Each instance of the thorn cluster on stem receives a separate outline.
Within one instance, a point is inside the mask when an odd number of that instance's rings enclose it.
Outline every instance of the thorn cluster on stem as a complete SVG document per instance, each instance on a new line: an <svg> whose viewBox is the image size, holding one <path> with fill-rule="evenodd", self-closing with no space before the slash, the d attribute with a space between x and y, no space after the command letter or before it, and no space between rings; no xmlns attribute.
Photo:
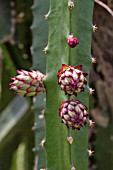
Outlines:
<svg viewBox="0 0 113 170"><path fill-rule="evenodd" d="M95 89L90 88L90 95L94 94Z"/></svg>
<svg viewBox="0 0 113 170"><path fill-rule="evenodd" d="M67 139L67 140L69 143L70 144L74 143L73 142L73 139L70 135Z"/></svg>
<svg viewBox="0 0 113 170"><path fill-rule="evenodd" d="M93 32L97 32L98 31L98 27L95 25L97 24L93 25Z"/></svg>
<svg viewBox="0 0 113 170"><path fill-rule="evenodd" d="M45 141L45 139L43 139L40 143L39 145L42 147L44 147Z"/></svg>
<svg viewBox="0 0 113 170"><path fill-rule="evenodd" d="M88 151L89 156L92 156L94 154L94 150L93 152L91 149L89 150Z"/></svg>
<svg viewBox="0 0 113 170"><path fill-rule="evenodd" d="M92 57L92 63L95 64L96 62L96 57Z"/></svg>
<svg viewBox="0 0 113 170"><path fill-rule="evenodd" d="M71 11L74 7L74 2L71 0L69 0L68 5L69 9L71 9Z"/></svg>

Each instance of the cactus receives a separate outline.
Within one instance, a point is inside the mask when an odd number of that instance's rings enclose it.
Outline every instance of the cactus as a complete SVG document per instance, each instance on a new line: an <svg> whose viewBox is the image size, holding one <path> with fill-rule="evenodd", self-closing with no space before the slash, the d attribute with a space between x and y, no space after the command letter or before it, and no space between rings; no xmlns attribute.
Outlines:
<svg viewBox="0 0 113 170"><path fill-rule="evenodd" d="M76 9L72 10L72 16L71 14L72 20L72 27L71 25L72 33L78 38L79 42L79 44L77 48L72 51L71 49L71 54L70 63L73 65L78 65L82 64L83 66L83 70L88 73L90 72L91 62L91 47L92 29L93 31L92 22L93 8L94 4L94 0L89 0L86 2L83 0L79 1L78 0L75 4L75 8ZM86 170L88 166L88 160L87 149L88 143L87 145L88 137L88 127L83 127L80 132L73 132L72 130L71 134L75 142L71 149L72 155L71 154L72 160L73 162L76 167L76 169L81 170ZM89 108L89 97L88 88L86 88L85 92L78 95L78 100L79 100ZM82 163L81 165L81 161L82 159Z"/></svg>
<svg viewBox="0 0 113 170"><path fill-rule="evenodd" d="M83 0L78 1L74 4L75 8L73 8L71 12L67 7L68 1L57 1L59 0L53 1L51 0L51 6L48 17L49 27L49 33L48 44L46 49L47 59L47 74L45 80L47 103L45 116L46 126L46 142L45 146L47 159L47 169L64 169L68 170L74 167L78 170L86 170L88 166L87 142L88 140L88 127L83 128L79 131L74 131L70 130L68 131L64 125L59 123L59 118L57 114L60 103L68 99L68 97L64 95L57 85L57 81L56 76L57 72L62 64L77 65L83 65L83 71L89 73L91 65L91 37L93 28L92 25L92 19L94 0L88 0L87 2ZM71 49L66 45L67 41L68 34L75 34L79 41L79 45L75 49ZM89 87L86 87L84 93L79 94L77 98L84 104L89 108ZM74 142L70 147L66 140L69 133L73 136Z"/></svg>
<svg viewBox="0 0 113 170"><path fill-rule="evenodd" d="M44 14L48 11L49 7L49 0L41 0L39 1L35 0L34 3L33 7L32 5L33 15L33 23L31 29L32 27L33 41L33 46L32 44L31 50L33 54L33 64L32 69L37 70L37 69L40 70L44 75L46 71L46 57L44 53L43 52L43 48L46 46L48 34L48 26L47 22L44 22ZM34 125L35 135L35 145L34 149L35 153L35 169L38 170L42 169L42 168L46 167L46 162L45 151L43 147L42 149L41 143L45 138L45 123L42 112L44 112L46 103L45 98L45 94L41 94L41 95L35 98L34 99L33 105L34 109L34 113L35 121ZM38 165L37 163L38 160Z"/></svg>
<svg viewBox="0 0 113 170"><path fill-rule="evenodd" d="M86 111L89 106L89 94L93 92L88 86L85 86L89 80L89 76L88 77L86 82L86 72L89 75L90 70L91 64L91 37L93 29L92 23L92 19L94 0L88 0L87 2L83 0L74 2L71 0L65 0L61 1L55 0L50 0L50 9L47 15L45 15L45 19L48 19L49 27L48 45L43 49L47 56L47 62L46 75L44 78L44 85L46 89L46 110L45 114L46 132L46 141L41 141L41 146L45 147L46 154L47 164L45 164L45 156L42 150L39 146L40 137L44 136L45 132L41 132L44 128L44 122L40 125L39 114L41 109L45 107L45 104L43 103L44 97L36 98L35 105L36 108L36 102L40 103L39 109L35 109L36 113L35 114L36 122L39 126L36 129L36 145L34 151L36 151L36 159L38 155L39 161L39 166L35 168L39 169L41 168L51 170L87 170L88 166L88 154L90 155L91 151L88 152L87 148L88 138L88 126L82 127L88 123L87 118L88 114ZM44 3L35 1L33 8L34 14L34 20L32 28L33 34L33 48L34 52L33 63L33 68L45 73L45 62L46 60L40 51L44 42L47 37L44 32L46 31L44 25L40 22L40 16L38 20L38 16L41 12L39 7ZM63 92L58 84L58 81L61 86L63 90L66 88L62 87L63 80L60 81L61 75L58 71L61 67L62 64L67 67L64 71L60 70L60 73L64 73L64 77L74 72L77 78L71 76L71 80L77 81L80 86L77 90L71 93L67 91ZM63 109L67 108L62 106L68 103L72 103L68 105L71 110L74 105L74 113L69 110L64 112ZM79 115L77 118L77 122L68 122L73 119L73 115L75 117ZM40 34L46 37L40 39L34 35ZM58 111L64 123L62 124L58 115ZM66 123L66 115L66 113L69 119ZM68 89L73 83L72 81L70 86L68 84ZM81 65L84 68L81 72ZM67 86L66 82L67 80L65 78L65 85ZM76 97L72 95L72 94L78 95ZM68 129L72 126L72 130ZM58 75L59 80L56 79ZM74 37L75 34L77 38ZM69 69L68 73L66 71ZM38 29L40 30L38 33ZM85 91L81 93L81 91ZM64 125L65 123L67 127Z"/></svg>

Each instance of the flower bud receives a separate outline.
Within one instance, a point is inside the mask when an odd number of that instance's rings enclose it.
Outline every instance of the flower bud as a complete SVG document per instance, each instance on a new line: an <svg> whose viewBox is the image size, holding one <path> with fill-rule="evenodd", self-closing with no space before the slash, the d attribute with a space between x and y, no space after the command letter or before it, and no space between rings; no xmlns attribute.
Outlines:
<svg viewBox="0 0 113 170"><path fill-rule="evenodd" d="M41 72L32 70L32 71L29 72L24 70L20 70L22 71L18 71L16 72L20 75L13 77L15 78L10 78L14 81L11 83L10 84L10 89L16 90L15 91L16 95L17 93L23 95L24 97L29 96L36 96L41 93L45 92L45 88L43 82L43 78L44 80L45 74L44 76Z"/></svg>
<svg viewBox="0 0 113 170"><path fill-rule="evenodd" d="M82 65L78 66L69 66L65 64L62 64L62 69L59 70L57 75L58 79L58 83L61 87L61 89L65 91L65 94L71 95L75 94L73 95L77 95L78 92L80 92L84 91L85 86L87 83L86 77L88 74L83 72L82 69Z"/></svg>
<svg viewBox="0 0 113 170"><path fill-rule="evenodd" d="M88 116L87 107L80 102L79 100L75 100L71 99L72 100L62 102L59 109L59 116L61 117L62 123L64 123L67 127L68 128L72 128L73 131L75 129L80 130L80 128L87 124L86 120Z"/></svg>
<svg viewBox="0 0 113 170"><path fill-rule="evenodd" d="M78 39L74 37L72 36L74 35L69 35L67 42L70 47L73 48L77 45L79 44Z"/></svg>

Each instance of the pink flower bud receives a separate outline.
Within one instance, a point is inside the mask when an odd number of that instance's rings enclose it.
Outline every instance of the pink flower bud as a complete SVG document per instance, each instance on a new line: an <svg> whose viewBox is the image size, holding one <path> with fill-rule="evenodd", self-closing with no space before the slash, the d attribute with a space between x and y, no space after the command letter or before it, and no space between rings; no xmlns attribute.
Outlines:
<svg viewBox="0 0 113 170"><path fill-rule="evenodd" d="M75 46L79 44L79 43L77 38L73 37L73 35L69 35L67 42L70 47L72 48L77 47Z"/></svg>
<svg viewBox="0 0 113 170"><path fill-rule="evenodd" d="M62 64L62 69L59 70L57 75L58 79L58 83L61 87L61 89L65 91L65 94L71 95L75 94L73 95L77 95L77 93L84 91L85 86L87 83L86 77L88 74L82 71L82 65L76 66L69 66L65 64Z"/></svg>
<svg viewBox="0 0 113 170"><path fill-rule="evenodd" d="M84 105L78 100L72 100L74 99L66 101L65 101L61 103L59 110L59 116L61 117L62 123L64 123L67 127L68 128L72 128L73 131L75 129L80 130L80 128L87 124L86 120L88 116L87 107Z"/></svg>

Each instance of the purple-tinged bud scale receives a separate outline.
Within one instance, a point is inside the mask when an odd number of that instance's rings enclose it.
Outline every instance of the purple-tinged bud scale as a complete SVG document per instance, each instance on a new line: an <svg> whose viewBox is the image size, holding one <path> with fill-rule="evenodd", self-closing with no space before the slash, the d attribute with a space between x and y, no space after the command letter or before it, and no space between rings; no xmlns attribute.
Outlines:
<svg viewBox="0 0 113 170"><path fill-rule="evenodd" d="M72 48L77 47L75 46L79 44L79 43L77 38L75 37L72 36L74 35L69 35L68 38L67 42L70 47Z"/></svg>
<svg viewBox="0 0 113 170"><path fill-rule="evenodd" d="M82 69L82 65L78 66L69 66L65 64L62 64L62 69L59 70L57 75L58 79L58 83L61 87L61 89L65 91L65 94L72 95L76 95L77 97L77 93L80 92L84 91L85 86L87 83L86 77L88 74L83 72Z"/></svg>
<svg viewBox="0 0 113 170"><path fill-rule="evenodd" d="M43 82L45 75L44 76L41 72L32 70L32 71L29 72L24 70L20 70L22 71L18 71L16 72L20 75L13 77L15 78L10 78L14 81L11 83L10 84L10 89L15 90L16 95L17 94L20 94L24 96L24 97L29 96L36 96L40 94L41 93L45 92L45 88Z"/></svg>
<svg viewBox="0 0 113 170"><path fill-rule="evenodd" d="M62 123L64 123L67 127L68 128L72 128L73 131L75 129L80 130L80 128L87 124L87 121L86 120L88 116L87 107L80 102L79 100L72 100L74 99L66 101L65 101L61 103L59 110L59 116L61 117Z"/></svg>

